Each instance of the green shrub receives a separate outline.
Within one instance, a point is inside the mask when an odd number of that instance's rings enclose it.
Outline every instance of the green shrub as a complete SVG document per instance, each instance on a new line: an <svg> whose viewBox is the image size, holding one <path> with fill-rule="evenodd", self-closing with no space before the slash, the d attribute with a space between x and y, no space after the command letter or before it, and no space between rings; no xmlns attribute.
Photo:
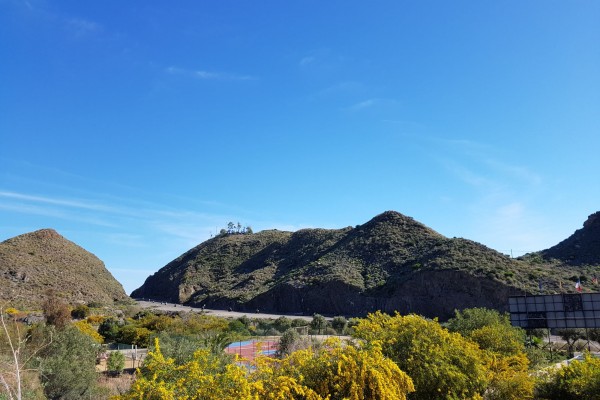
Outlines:
<svg viewBox="0 0 600 400"><path fill-rule="evenodd" d="M298 327L305 326L309 325L309 322L303 319L298 318L296 319L292 319L292 327Z"/></svg>
<svg viewBox="0 0 600 400"><path fill-rule="evenodd" d="M310 322L310 326L312 330L316 332L317 334L321 334L327 326L327 320L322 315L318 314L314 314L313 317L312 321Z"/></svg>
<svg viewBox="0 0 600 400"><path fill-rule="evenodd" d="M229 321L228 330L237 334L241 336L251 336L251 334L247 327L243 322L238 319L237 319Z"/></svg>
<svg viewBox="0 0 600 400"><path fill-rule="evenodd" d="M331 324L334 330L339 334L343 334L345 330L348 323L347 319L345 317L341 316L337 316L332 319Z"/></svg>
<svg viewBox="0 0 600 400"><path fill-rule="evenodd" d="M113 318L108 318L101 323L98 328L98 333L104 337L105 343L112 342L116 341L118 339L120 326L119 322Z"/></svg>
<svg viewBox="0 0 600 400"><path fill-rule="evenodd" d="M148 347L150 343L150 339L152 332L148 329L143 327L139 327L134 325L126 325L120 328L119 333L117 339L120 343L135 345L142 347Z"/></svg>
<svg viewBox="0 0 600 400"><path fill-rule="evenodd" d="M119 351L114 351L110 353L110 354L107 360L107 371L114 373L119 374L123 371L125 364L125 356Z"/></svg>
<svg viewBox="0 0 600 400"><path fill-rule="evenodd" d="M68 326L54 335L52 343L43 351L40 363L41 377L46 395L49 399L77 400L85 398L96 398L96 375L95 366L98 347L89 336L82 333L74 327Z"/></svg>
<svg viewBox="0 0 600 400"><path fill-rule="evenodd" d="M324 335L338 335L338 332L333 328L328 326L328 327L325 328L323 332Z"/></svg>
<svg viewBox="0 0 600 400"><path fill-rule="evenodd" d="M275 329L276 329L280 332L284 332L290 328L292 327L292 320L284 316L280 316L282 317L277 318L274 323L273 325Z"/></svg>

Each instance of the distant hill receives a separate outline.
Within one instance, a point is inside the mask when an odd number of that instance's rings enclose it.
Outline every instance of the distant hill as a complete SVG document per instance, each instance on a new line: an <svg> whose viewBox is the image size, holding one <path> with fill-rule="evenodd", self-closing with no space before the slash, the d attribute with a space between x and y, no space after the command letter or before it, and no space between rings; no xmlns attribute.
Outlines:
<svg viewBox="0 0 600 400"><path fill-rule="evenodd" d="M345 315L363 315L374 310L412 312L432 317L448 318L457 309L479 306L505 310L508 295L540 292L538 285L542 283L542 293L555 293L564 282L563 290L571 290L572 270L559 268L541 258L516 260L467 239L445 237L411 218L389 210L360 226L341 229L304 229L293 233L274 230L244 235L222 235L204 242L171 262L147 279L143 285L132 293L132 297L151 298L224 309L229 308L249 312L258 309L264 312Z"/></svg>
<svg viewBox="0 0 600 400"><path fill-rule="evenodd" d="M0 300L31 306L40 305L48 291L52 291L57 295L72 303L93 301L103 303L110 303L129 299L120 283L115 280L99 258L74 243L66 239L52 229L44 229L18 236L0 243Z"/></svg>

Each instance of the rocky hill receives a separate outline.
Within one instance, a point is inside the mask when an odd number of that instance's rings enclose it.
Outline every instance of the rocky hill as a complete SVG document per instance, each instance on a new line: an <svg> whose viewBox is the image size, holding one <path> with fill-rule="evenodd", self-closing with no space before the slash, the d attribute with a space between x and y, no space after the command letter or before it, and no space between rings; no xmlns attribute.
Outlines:
<svg viewBox="0 0 600 400"><path fill-rule="evenodd" d="M246 235L222 235L204 242L171 262L146 280L143 286L133 292L132 297L151 298L216 308L283 313L363 315L373 310L413 312L432 317L448 318L457 309L476 306L505 309L508 295L539 292L538 283L543 282L542 293L558 292L562 280L567 281L572 271L558 268L539 260L516 260L467 239L447 238L411 218L389 210L361 226L334 230L318 229L305 229L295 232L267 231Z"/></svg>
<svg viewBox="0 0 600 400"><path fill-rule="evenodd" d="M52 229L44 229L14 237L0 243L0 300L9 300L13 303L29 306L39 305L43 300L45 295L50 291L72 303L93 301L103 303L110 303L129 299L120 283L115 280L100 259L74 243L66 239Z"/></svg>
<svg viewBox="0 0 600 400"><path fill-rule="evenodd" d="M540 253L545 259L550 260L554 259L566 264L577 265L600 265L600 212L596 212L588 217L581 228L568 238L556 245L548 249L544 250Z"/></svg>

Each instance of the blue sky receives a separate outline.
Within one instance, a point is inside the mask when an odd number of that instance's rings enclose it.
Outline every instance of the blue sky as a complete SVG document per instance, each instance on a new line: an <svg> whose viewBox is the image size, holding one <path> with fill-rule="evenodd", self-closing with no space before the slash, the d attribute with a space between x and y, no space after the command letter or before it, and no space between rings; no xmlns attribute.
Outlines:
<svg viewBox="0 0 600 400"><path fill-rule="evenodd" d="M232 221L252 226L255 231L274 228L292 230L308 227L339 228L363 223L385 210L398 210L449 237L465 237L514 256L550 247L579 229L589 214L599 210L600 134L600 1L378 1L217 1L0 1L0 240L48 226L97 255L129 292L143 283L146 277Z"/></svg>

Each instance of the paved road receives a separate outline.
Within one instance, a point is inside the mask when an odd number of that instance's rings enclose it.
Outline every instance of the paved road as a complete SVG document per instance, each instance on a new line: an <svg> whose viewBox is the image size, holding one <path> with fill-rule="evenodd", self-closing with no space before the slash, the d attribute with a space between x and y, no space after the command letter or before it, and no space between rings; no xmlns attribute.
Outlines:
<svg viewBox="0 0 600 400"><path fill-rule="evenodd" d="M225 317L238 318L245 315L251 318L276 319L282 316L292 319L302 319L308 321L312 321L312 316L286 315L273 314L240 312L223 310L205 309L186 306L178 304L159 302L137 300L137 303L140 307L148 309L154 309L164 311L176 311L203 312L208 315L212 315L220 317Z"/></svg>

